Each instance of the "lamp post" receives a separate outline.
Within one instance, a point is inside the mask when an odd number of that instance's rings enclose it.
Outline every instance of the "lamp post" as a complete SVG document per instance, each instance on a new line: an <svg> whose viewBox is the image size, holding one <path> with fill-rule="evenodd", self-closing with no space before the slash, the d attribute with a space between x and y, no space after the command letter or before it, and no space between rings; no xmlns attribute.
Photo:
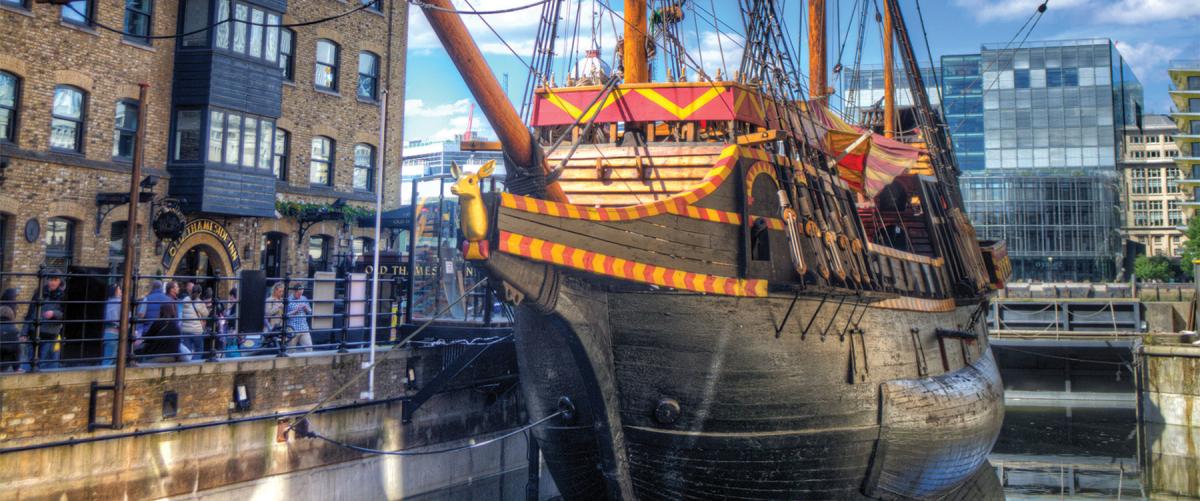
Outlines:
<svg viewBox="0 0 1200 501"><path fill-rule="evenodd" d="M1048 263L1046 275L1046 282L1048 283L1052 281L1052 274L1054 258L1053 256L1047 257Z"/></svg>

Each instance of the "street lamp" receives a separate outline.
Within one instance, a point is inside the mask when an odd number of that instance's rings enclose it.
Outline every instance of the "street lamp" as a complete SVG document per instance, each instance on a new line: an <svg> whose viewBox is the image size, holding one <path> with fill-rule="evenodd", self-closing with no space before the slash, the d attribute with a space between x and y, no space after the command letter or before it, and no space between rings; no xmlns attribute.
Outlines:
<svg viewBox="0 0 1200 501"><path fill-rule="evenodd" d="M1047 258L1048 262L1046 277L1046 282L1051 282L1054 258L1055 257L1051 256Z"/></svg>

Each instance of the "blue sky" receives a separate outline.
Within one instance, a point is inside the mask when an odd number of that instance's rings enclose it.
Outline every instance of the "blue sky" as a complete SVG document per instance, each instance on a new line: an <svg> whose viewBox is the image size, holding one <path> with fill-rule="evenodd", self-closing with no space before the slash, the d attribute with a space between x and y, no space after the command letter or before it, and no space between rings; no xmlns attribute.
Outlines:
<svg viewBox="0 0 1200 501"><path fill-rule="evenodd" d="M1029 37L1029 41L1090 38L1112 38L1145 87L1147 112L1168 113L1166 65L1171 59L1200 58L1200 11L1195 0L1049 0L1048 9ZM447 139L465 130L471 96L418 8L411 6L405 122L405 139ZM981 43L1007 43L1035 10L1041 0L924 0L920 3L935 59L945 54L978 52ZM498 79L507 73L510 98L519 104L529 70L513 53L529 60L541 10L540 6L523 11L486 17L503 42L475 15L464 18ZM711 74L720 66L723 55L728 68L735 68L740 59L741 17L736 0L690 0L686 5L681 38ZM607 6L619 12L622 0L562 0L567 15L563 22L573 30L578 16L579 52L592 42L592 31L605 59L611 59L619 19ZM853 0L829 0L830 60L837 61L837 32L847 33ZM453 0L458 8L489 10L528 4L530 0ZM873 21L869 21L863 51L863 64L880 63L880 38ZM916 0L901 0L920 59L926 59L916 12ZM784 17L794 37L804 36L800 25L802 0L779 0L786 6ZM483 116L476 110L474 130L493 137ZM852 63L855 38L850 38L841 60L848 66ZM708 11L714 8L721 21L715 30ZM841 30L831 29L840 12Z"/></svg>

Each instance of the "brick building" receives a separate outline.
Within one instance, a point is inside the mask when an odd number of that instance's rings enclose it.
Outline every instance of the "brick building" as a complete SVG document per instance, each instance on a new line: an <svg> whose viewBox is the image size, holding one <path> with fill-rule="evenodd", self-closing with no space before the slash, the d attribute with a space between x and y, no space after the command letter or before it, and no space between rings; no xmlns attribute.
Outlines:
<svg viewBox="0 0 1200 501"><path fill-rule="evenodd" d="M1125 147L1120 165L1124 182L1123 204L1124 212L1123 232L1126 238L1144 245L1148 256L1180 257L1187 220L1182 204L1189 198L1179 184L1185 178L1175 162L1180 152L1172 138L1179 133L1175 123L1167 116L1146 114L1140 127L1125 126Z"/></svg>
<svg viewBox="0 0 1200 501"><path fill-rule="evenodd" d="M140 273L232 276L240 269L265 269L269 275L302 275L336 266L339 257L370 249L372 229L338 219L301 225L282 202L310 204L318 210L343 205L369 209L374 201L375 167L379 161L381 100L385 89L390 89L386 170L387 193L398 193L401 148L407 2L382 0L379 8L364 1L287 0L81 0L59 7L27 0L0 0L0 140L0 272L35 272L42 264L81 270L111 269L123 260L119 247L125 232L126 206L101 205L104 193L127 192L138 106L146 106L144 176L157 176L154 204L143 204L138 232ZM188 226L179 240L157 239L151 223L172 203ZM278 26L335 16L349 14L321 24L291 28ZM138 103L138 82L149 83L146 103ZM8 276L0 286L24 285L25 279ZM180 34L178 38L145 38Z"/></svg>

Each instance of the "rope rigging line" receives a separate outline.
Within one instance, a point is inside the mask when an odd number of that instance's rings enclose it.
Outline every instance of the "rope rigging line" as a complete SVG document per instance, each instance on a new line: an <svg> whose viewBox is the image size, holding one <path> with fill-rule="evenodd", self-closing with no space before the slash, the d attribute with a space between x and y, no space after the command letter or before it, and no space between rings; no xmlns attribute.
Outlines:
<svg viewBox="0 0 1200 501"><path fill-rule="evenodd" d="M1035 10L1031 15L999 52L1004 53L1008 51L1013 41L1024 32L1025 33L1021 40L1012 50L1017 50L1021 48L1035 28L1047 9L1048 0L1044 0ZM988 63L987 67L962 90L959 95L965 95L977 84L982 81L985 74L999 61L999 56ZM982 90L981 95L986 95L999 81L998 76ZM951 135L959 131L959 130L966 122L960 122L958 126L949 131ZM1030 27L1030 21L1034 23ZM1029 27L1028 31L1025 27Z"/></svg>
<svg viewBox="0 0 1200 501"><path fill-rule="evenodd" d="M1128 368L1131 366L1131 362L1123 360L1119 362L1071 357L1054 355L1025 350L1009 346L996 346L996 348L1045 358L1073 361L1084 363L1090 363L1122 366Z"/></svg>
<svg viewBox="0 0 1200 501"><path fill-rule="evenodd" d="M352 14L380 4L381 0L374 0L371 2L365 3L356 8L331 16L308 21L291 23L265 23L246 20L237 20L231 17L191 31L173 35L144 35L127 32L122 29L111 27L95 20L94 15L90 16L81 11L75 5L68 3L63 6L89 21L91 25L107 31L142 40L161 40L182 38L202 33L228 23L239 23L249 26L287 28L304 27L329 22Z"/></svg>
<svg viewBox="0 0 1200 501"><path fill-rule="evenodd" d="M532 72L535 69L504 39L486 18L480 17L480 19L485 25L507 49L511 52L513 56L517 58L520 63ZM473 7L470 0L462 0L469 6ZM441 9L432 9L436 11Z"/></svg>
<svg viewBox="0 0 1200 501"><path fill-rule="evenodd" d="M299 436L306 438L316 438L340 447L368 454L394 456L418 456L451 453L483 447L506 439L519 434L524 433L554 418L565 415L567 411L559 410L522 427L499 436L482 441L449 448L424 451L403 450L387 451L358 446L333 439L311 430L297 430Z"/></svg>

